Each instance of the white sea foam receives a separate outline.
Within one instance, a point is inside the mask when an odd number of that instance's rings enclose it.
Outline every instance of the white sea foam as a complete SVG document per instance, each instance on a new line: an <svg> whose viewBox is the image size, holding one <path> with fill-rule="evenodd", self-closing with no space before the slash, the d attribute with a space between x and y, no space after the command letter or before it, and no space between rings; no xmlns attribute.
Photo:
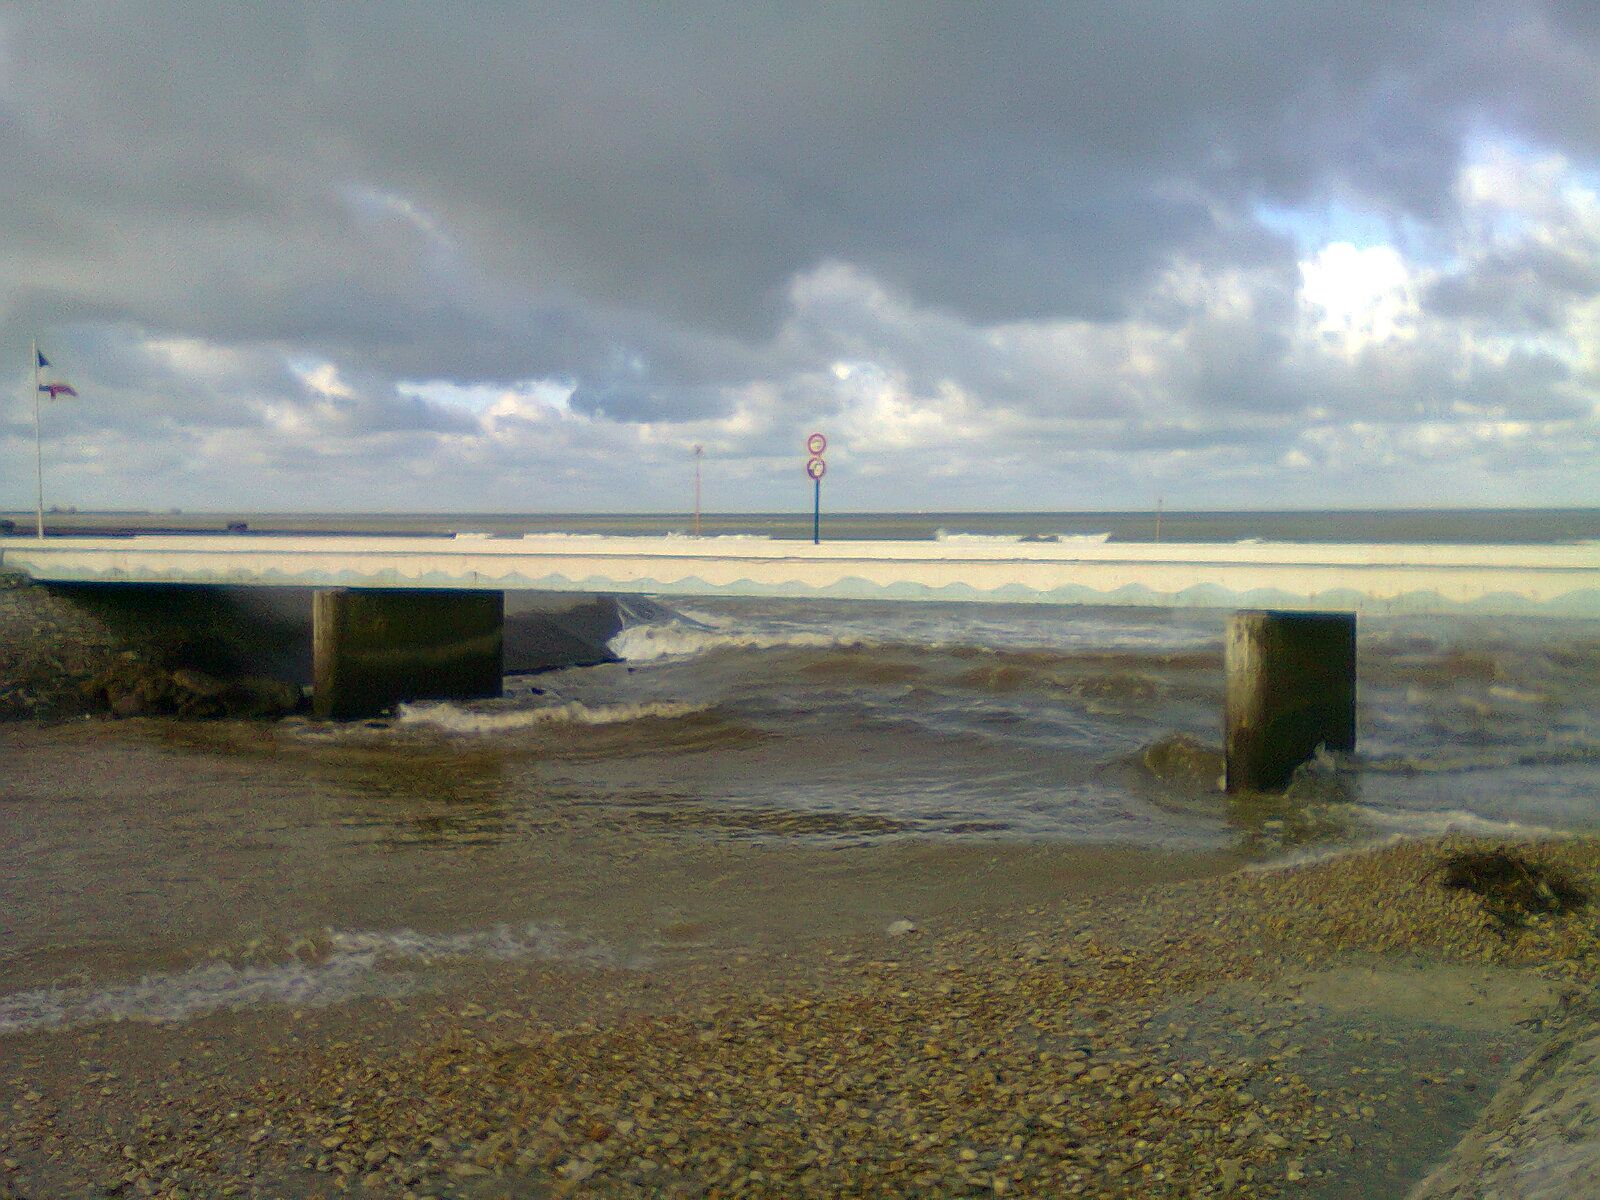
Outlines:
<svg viewBox="0 0 1600 1200"><path fill-rule="evenodd" d="M686 657L718 650L737 649L741 650L801 647L823 648L839 646L860 647L870 644L862 637L809 631L736 633L676 624L632 626L621 631L608 644L609 649L620 658L633 662L648 661L671 657Z"/></svg>
<svg viewBox="0 0 1600 1200"><path fill-rule="evenodd" d="M979 545L988 544L994 545L1028 543L1092 544L1106 543L1112 536L1110 532L1090 533L993 534L960 533L939 529L934 532L934 540L942 543Z"/></svg>
<svg viewBox="0 0 1600 1200"><path fill-rule="evenodd" d="M1576 834L1546 826L1488 818L1460 810L1436 812L1406 812L1363 809L1361 815L1364 822L1387 832L1352 843L1340 843L1300 849L1267 862L1249 864L1243 869L1250 873L1268 873L1291 870L1360 855L1419 839L1457 835L1497 839L1513 842L1571 839Z"/></svg>
<svg viewBox="0 0 1600 1200"><path fill-rule="evenodd" d="M1408 775L1458 774L1539 766L1552 767L1588 763L1600 756L1600 748L1592 738L1576 733L1547 740L1543 743L1475 748L1469 747L1440 747L1421 754L1370 755L1356 754L1350 760L1362 770L1377 774Z"/></svg>
<svg viewBox="0 0 1600 1200"><path fill-rule="evenodd" d="M646 957L628 954L555 925L531 923L446 934L427 934L405 929L385 931L329 931L324 955L267 964L208 963L180 972L147 976L135 982L101 987L43 988L0 996L0 1034L118 1020L177 1022L221 1010L237 1010L265 1005L326 1006L362 997L397 996L416 989L418 980L405 968L461 959L484 961L555 960L615 969L639 969L649 964Z"/></svg>
<svg viewBox="0 0 1600 1200"><path fill-rule="evenodd" d="M608 725L643 720L676 720L709 710L712 705L662 701L591 706L575 701L529 708L481 710L463 707L449 702L420 702L399 705L396 720L402 725L427 725L453 733L490 734L545 725Z"/></svg>
<svg viewBox="0 0 1600 1200"><path fill-rule="evenodd" d="M1551 698L1545 693L1528 691L1504 685L1491 685L1488 690L1489 695L1495 698L1519 704L1535 705L1549 703Z"/></svg>
<svg viewBox="0 0 1600 1200"><path fill-rule="evenodd" d="M668 531L660 536L670 539L681 539L705 542L769 542L774 540L771 535L765 534L735 533L707 534L697 534L681 531Z"/></svg>
<svg viewBox="0 0 1600 1200"><path fill-rule="evenodd" d="M1242 869L1246 874L1268 874L1288 871L1359 855L1411 840L1412 836L1401 833L1390 833L1357 843L1336 843L1312 847L1302 847L1282 856L1266 861L1246 864Z"/></svg>
<svg viewBox="0 0 1600 1200"><path fill-rule="evenodd" d="M766 542L774 540L771 535L743 533L697 534L678 530L662 531L638 531L584 532L578 533L553 531L521 534L522 540L554 541L559 540L585 541L626 539L639 540L659 539L686 540L701 542Z"/></svg>
<svg viewBox="0 0 1600 1200"><path fill-rule="evenodd" d="M1361 817L1368 824L1393 831L1403 837L1427 837L1453 834L1525 840L1569 836L1555 827L1487 817L1463 810L1414 811L1362 809Z"/></svg>

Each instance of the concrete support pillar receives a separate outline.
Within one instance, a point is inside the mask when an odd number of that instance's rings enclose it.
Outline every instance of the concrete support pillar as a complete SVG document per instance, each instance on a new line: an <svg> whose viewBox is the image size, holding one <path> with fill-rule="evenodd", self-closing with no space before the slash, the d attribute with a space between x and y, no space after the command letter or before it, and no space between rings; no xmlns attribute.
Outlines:
<svg viewBox="0 0 1600 1200"><path fill-rule="evenodd" d="M1355 614L1243 611L1231 615L1225 641L1225 746L1227 791L1280 791L1288 786L1295 768L1313 756L1319 745L1346 752L1355 746L1356 627Z"/></svg>
<svg viewBox="0 0 1600 1200"><path fill-rule="evenodd" d="M314 643L313 712L320 718L347 719L374 715L403 700L483 698L502 694L504 593L498 591L434 590L327 589L316 592L313 611Z"/></svg>

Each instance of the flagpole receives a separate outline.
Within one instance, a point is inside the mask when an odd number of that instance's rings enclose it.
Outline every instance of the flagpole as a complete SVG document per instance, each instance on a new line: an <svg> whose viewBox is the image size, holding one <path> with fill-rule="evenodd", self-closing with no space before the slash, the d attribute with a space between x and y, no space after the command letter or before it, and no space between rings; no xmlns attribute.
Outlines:
<svg viewBox="0 0 1600 1200"><path fill-rule="evenodd" d="M38 343L36 337L33 342L33 390L36 444L36 536L42 540L44 536L43 515L42 450L40 426L40 375Z"/></svg>

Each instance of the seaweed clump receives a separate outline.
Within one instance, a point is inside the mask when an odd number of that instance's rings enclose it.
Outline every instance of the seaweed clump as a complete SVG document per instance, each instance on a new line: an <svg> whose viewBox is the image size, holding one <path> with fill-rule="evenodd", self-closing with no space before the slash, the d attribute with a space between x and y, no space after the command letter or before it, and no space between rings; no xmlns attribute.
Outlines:
<svg viewBox="0 0 1600 1200"><path fill-rule="evenodd" d="M1570 874L1561 868L1538 862L1512 850L1502 848L1485 851L1463 851L1450 854L1443 860L1441 886L1471 892L1481 897L1486 912L1505 929L1523 928L1535 916L1565 914L1585 907L1591 900L1590 892Z"/></svg>

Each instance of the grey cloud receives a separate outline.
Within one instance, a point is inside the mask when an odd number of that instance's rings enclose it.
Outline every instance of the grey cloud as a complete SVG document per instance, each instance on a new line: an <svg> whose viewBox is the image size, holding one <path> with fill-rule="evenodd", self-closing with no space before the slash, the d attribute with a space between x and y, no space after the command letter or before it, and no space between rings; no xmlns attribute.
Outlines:
<svg viewBox="0 0 1600 1200"><path fill-rule="evenodd" d="M1574 303L1585 301L1600 292L1600 245L1592 237L1560 245L1530 241L1485 255L1462 270L1451 272L1434 282L1425 296L1429 306L1441 316L1486 321L1508 331L1539 333L1562 329Z"/></svg>
<svg viewBox="0 0 1600 1200"><path fill-rule="evenodd" d="M17 59L56 81L6 139L21 168L6 199L35 245L107 249L51 192L63 185L95 219L123 218L126 236L174 242L168 263L182 284L232 292L241 313L283 288L310 301L304 324L383 342L393 334L360 287L333 313L313 301L354 267L402 327L419 319L396 292L423 283L402 250L374 246L326 203L330 191L352 183L393 190L422 204L460 237L463 252L527 286L750 335L776 320L788 277L836 256L980 321L1058 314L1103 319L1121 312L1170 251L1215 234L1208 200L1298 199L1337 179L1395 209L1435 214L1445 207L1460 133L1495 101L1508 74L1531 74L1554 49L1530 36L1509 62L1500 38L1510 10L1469 3L1415 13L1360 5L1192 7L1101 4L1064 7L935 5L714 6L554 5L539 8L307 5L213 7L151 4L119 11L23 6L13 28ZM138 319L176 321L176 296ZM294 328L284 315L262 321L267 338ZM249 229L267 232L265 243L235 247ZM142 289L126 288L130 308L147 303ZM1565 28L1553 9L1538 27Z"/></svg>
<svg viewBox="0 0 1600 1200"><path fill-rule="evenodd" d="M681 388L671 391L634 388L624 385L597 388L581 387L575 389L569 400L569 408L575 412L627 423L644 423L666 420L701 420L725 415L732 408L729 399L717 390L708 388Z"/></svg>
<svg viewBox="0 0 1600 1200"><path fill-rule="evenodd" d="M632 444L633 425L741 423L722 433L729 457L787 454L794 421L846 418L865 401L828 372L834 362L871 361L928 410L952 387L965 394L996 454L1034 452L1024 428L1130 455L1290 444L1313 409L1351 420L1427 421L1459 405L1516 419L1577 419L1593 396L1553 358L1462 363L1448 330L1339 362L1298 348L1295 248L1253 221L1256 206L1343 201L1451 234L1459 221L1456 173L1465 137L1499 129L1591 159L1600 151L1600 28L1587 5L1464 2L1437 6L1096 4L544 5L12 5L1 18L0 153L12 167L0 179L0 332L16 343L36 328L66 330L99 377L106 406L69 419L132 439L142 420L204 436L260 437L292 461L294 437L265 431L286 412L331 455L467 455L479 419L395 393L406 379L505 385L558 377L576 384L562 443L598 461ZM1468 262L1421 297L1431 322L1473 322L1491 334L1555 330L1600 279L1600 251L1573 228L1562 246L1506 248ZM144 339L195 339L235 357L193 370L150 360ZM336 362L351 397L315 396L286 364L295 357ZM1248 307L1168 286L1175 263L1210 281L1238 275ZM505 415L490 457L536 453L510 429L545 429L543 414Z"/></svg>
<svg viewBox="0 0 1600 1200"><path fill-rule="evenodd" d="M1593 408L1593 397L1579 394L1571 367L1552 355L1520 349L1512 352L1503 363L1475 363L1454 399L1471 411L1502 419L1540 421L1576 421L1590 414Z"/></svg>

